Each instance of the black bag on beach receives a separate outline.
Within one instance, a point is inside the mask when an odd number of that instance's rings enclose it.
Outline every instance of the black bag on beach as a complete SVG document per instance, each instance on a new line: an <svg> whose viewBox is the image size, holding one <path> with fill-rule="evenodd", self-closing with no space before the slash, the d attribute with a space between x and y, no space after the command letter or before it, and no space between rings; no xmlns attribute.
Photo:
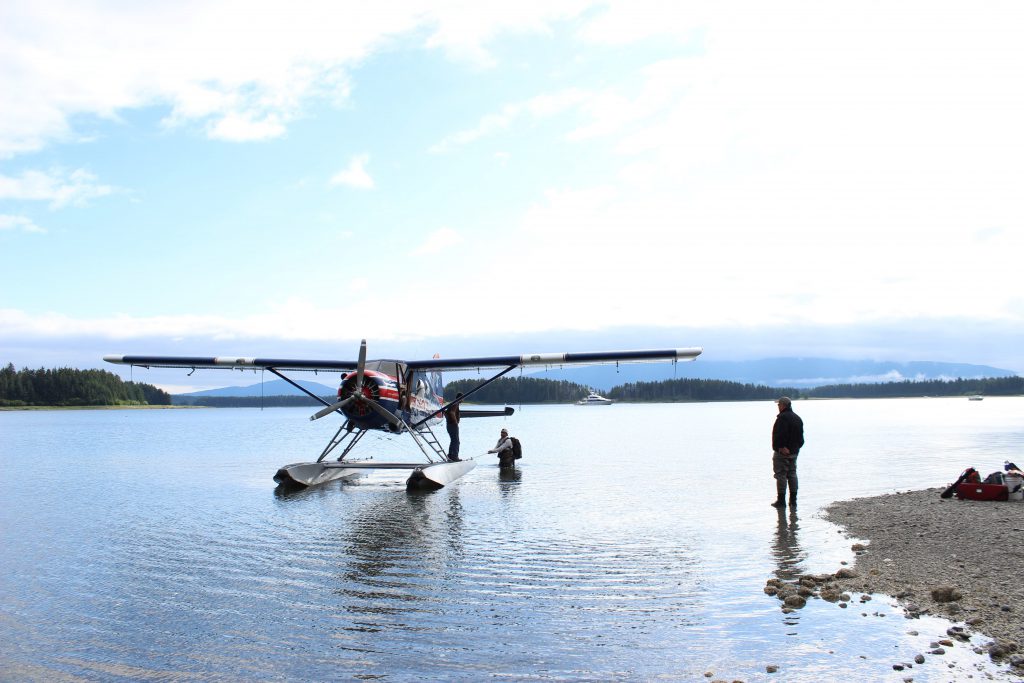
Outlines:
<svg viewBox="0 0 1024 683"><path fill-rule="evenodd" d="M983 483L988 484L1004 484L1004 476L1002 472L997 471L990 474L984 479Z"/></svg>
<svg viewBox="0 0 1024 683"><path fill-rule="evenodd" d="M980 481L980 476L975 468L969 466L960 476L956 481L940 494L940 498L946 499L951 498L956 490L958 485L965 481Z"/></svg>

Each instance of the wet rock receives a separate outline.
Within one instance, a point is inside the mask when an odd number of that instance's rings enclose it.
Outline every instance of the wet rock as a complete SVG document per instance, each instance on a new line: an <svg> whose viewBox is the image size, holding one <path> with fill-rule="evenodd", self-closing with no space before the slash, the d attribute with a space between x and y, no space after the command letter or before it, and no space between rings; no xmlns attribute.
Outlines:
<svg viewBox="0 0 1024 683"><path fill-rule="evenodd" d="M837 591L829 589L823 589L820 594L820 598L829 602L836 603L839 599L840 595Z"/></svg>
<svg viewBox="0 0 1024 683"><path fill-rule="evenodd" d="M767 665L766 668L766 672L769 673L775 673L778 671L779 667L778 665Z"/></svg>
<svg viewBox="0 0 1024 683"><path fill-rule="evenodd" d="M894 664L893 663L892 668L897 671L903 671L906 667L902 664Z"/></svg>
<svg viewBox="0 0 1024 683"><path fill-rule="evenodd" d="M936 602L943 603L953 602L961 600L963 596L957 587L946 585L934 587L931 591L931 596Z"/></svg>
<svg viewBox="0 0 1024 683"><path fill-rule="evenodd" d="M798 589L797 594L805 598L813 596L815 594L814 590L806 586L802 586Z"/></svg>
<svg viewBox="0 0 1024 683"><path fill-rule="evenodd" d="M954 626L947 630L947 635L952 637L963 642L968 642L971 636L965 631L963 627L959 626Z"/></svg>
<svg viewBox="0 0 1024 683"><path fill-rule="evenodd" d="M931 654L938 655L944 655L946 651L942 648L938 647L930 651Z"/></svg>
<svg viewBox="0 0 1024 683"><path fill-rule="evenodd" d="M992 658L997 659L1006 657L1016 652L1018 648L1016 643L1012 641L1000 639L996 639L989 647L989 653Z"/></svg>
<svg viewBox="0 0 1024 683"><path fill-rule="evenodd" d="M851 550L855 552L857 552L866 550L866 547L864 545L859 543L856 543L851 546Z"/></svg>
<svg viewBox="0 0 1024 683"><path fill-rule="evenodd" d="M954 645L953 641L949 639L942 639L938 641L941 646L948 647L953 647Z"/></svg>
<svg viewBox="0 0 1024 683"><path fill-rule="evenodd" d="M848 602L852 599L849 593L848 593L843 592L840 597L840 600L844 602Z"/></svg>
<svg viewBox="0 0 1024 683"><path fill-rule="evenodd" d="M844 567L838 570L835 574L835 578L840 579L848 579L857 578L858 576L857 572L853 569Z"/></svg>
<svg viewBox="0 0 1024 683"><path fill-rule="evenodd" d="M791 595L786 598L784 602L787 607L794 609L798 609L804 607L806 604L806 599L799 595Z"/></svg>
<svg viewBox="0 0 1024 683"><path fill-rule="evenodd" d="M772 596L777 595L778 589L776 586L768 585L763 588L765 594Z"/></svg>
<svg viewBox="0 0 1024 683"><path fill-rule="evenodd" d="M924 663L926 661L924 655L922 654L917 654L914 658L914 662L919 665Z"/></svg>
<svg viewBox="0 0 1024 683"><path fill-rule="evenodd" d="M1012 655L1009 660L1010 665L1017 668L1024 668L1024 655Z"/></svg>

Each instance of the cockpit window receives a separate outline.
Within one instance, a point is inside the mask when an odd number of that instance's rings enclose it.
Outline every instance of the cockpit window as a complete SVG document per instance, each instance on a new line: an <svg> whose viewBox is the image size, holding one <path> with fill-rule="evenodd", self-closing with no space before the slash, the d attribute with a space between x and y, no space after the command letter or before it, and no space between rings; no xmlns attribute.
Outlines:
<svg viewBox="0 0 1024 683"><path fill-rule="evenodd" d="M379 360L366 363L366 369L381 372L393 377L399 377L401 372L405 369L400 369L400 365L397 361L385 360Z"/></svg>

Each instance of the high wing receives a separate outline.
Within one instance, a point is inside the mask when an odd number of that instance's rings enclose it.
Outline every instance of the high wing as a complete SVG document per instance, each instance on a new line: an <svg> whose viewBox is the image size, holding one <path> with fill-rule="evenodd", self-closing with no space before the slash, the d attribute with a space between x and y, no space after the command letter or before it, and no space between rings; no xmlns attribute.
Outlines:
<svg viewBox="0 0 1024 683"><path fill-rule="evenodd" d="M556 367L567 365L584 365L676 361L692 361L703 352L699 347L652 350L630 350L564 353L538 353L518 355L403 361L408 370L429 371L510 368L529 366ZM153 356L135 355L105 355L104 360L111 363L136 366L164 368L205 368L238 369L259 368L298 371L352 371L357 369L359 361L236 357Z"/></svg>
<svg viewBox="0 0 1024 683"><path fill-rule="evenodd" d="M235 357L152 356L136 355L104 355L103 360L110 363L145 367L150 368L185 368L244 369L259 368L296 371L352 371L357 369L358 361L330 360L313 360Z"/></svg>
<svg viewBox="0 0 1024 683"><path fill-rule="evenodd" d="M406 361L407 368L415 370L459 370L530 366L557 367L567 365L584 365L676 361L692 361L703 352L701 347L652 350L632 350L554 353L540 353L504 356L441 359L437 358L426 360Z"/></svg>

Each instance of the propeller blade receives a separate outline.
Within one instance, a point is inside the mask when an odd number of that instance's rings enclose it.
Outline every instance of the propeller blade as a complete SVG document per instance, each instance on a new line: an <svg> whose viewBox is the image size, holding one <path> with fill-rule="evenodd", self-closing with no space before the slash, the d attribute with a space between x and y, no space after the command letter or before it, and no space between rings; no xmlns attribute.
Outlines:
<svg viewBox="0 0 1024 683"><path fill-rule="evenodd" d="M366 357L366 340L362 339L360 346L357 365L357 375L353 394L335 403L320 410L310 417L310 422L319 419L342 408L347 405L353 400L357 398L362 398L362 389Z"/></svg>
<svg viewBox="0 0 1024 683"><path fill-rule="evenodd" d="M352 395L322 409L309 418L312 421L319 419L331 413L341 409L357 397L356 395Z"/></svg>
<svg viewBox="0 0 1024 683"><path fill-rule="evenodd" d="M361 394L365 368L366 355L367 351L365 339L362 339L360 345L357 367L357 375L355 387L357 392Z"/></svg>

